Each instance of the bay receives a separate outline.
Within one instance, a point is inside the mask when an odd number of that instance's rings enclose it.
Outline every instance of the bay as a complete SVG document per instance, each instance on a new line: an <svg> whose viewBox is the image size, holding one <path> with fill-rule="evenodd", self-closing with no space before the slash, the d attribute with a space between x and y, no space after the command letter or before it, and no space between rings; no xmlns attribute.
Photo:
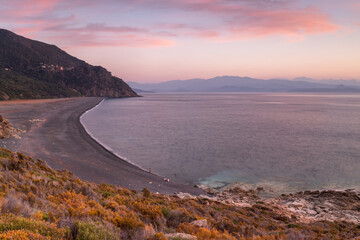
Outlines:
<svg viewBox="0 0 360 240"><path fill-rule="evenodd" d="M87 131L98 141L114 153L147 171L151 168L152 173L191 184L200 184L218 188L237 182L242 186L252 188L263 187L277 193L285 193L305 190L322 189L360 189L360 95L355 94L235 93L179 94L146 94L141 98L115 99L106 99L99 105L82 116L81 120Z"/></svg>

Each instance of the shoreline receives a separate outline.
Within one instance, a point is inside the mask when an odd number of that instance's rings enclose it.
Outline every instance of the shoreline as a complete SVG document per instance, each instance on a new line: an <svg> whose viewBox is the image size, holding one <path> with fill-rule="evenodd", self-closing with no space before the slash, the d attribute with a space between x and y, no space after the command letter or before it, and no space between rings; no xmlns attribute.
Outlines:
<svg viewBox="0 0 360 240"><path fill-rule="evenodd" d="M78 120L84 129L87 134L88 135L98 144L107 151L114 155L116 157L122 160L127 162L132 165L140 169L145 172L148 172L147 169L143 168L140 166L128 160L127 158L117 154L114 150L105 144L103 143L90 132L86 127L82 120L81 121L82 116L89 112L100 105L102 102L106 100L106 98L102 98L104 99L101 101L93 107L87 110L80 115ZM155 174L154 174L160 177L162 176Z"/></svg>
<svg viewBox="0 0 360 240"><path fill-rule="evenodd" d="M73 98L69 99L62 99L35 101L0 104L0 111L4 117L10 121L15 128L21 129L27 132L21 135L20 139L11 138L1 142L1 146L8 148L13 151L19 151L28 154L34 158L42 159L48 163L50 167L60 170L65 169L71 171L80 178L98 183L104 183L113 184L140 191L144 188L146 188L155 193L173 194L175 192L184 192L196 195L206 194L203 190L175 181L166 182L162 177L149 173L119 157L115 154L107 149L88 134L80 119L83 114L99 104L105 98Z"/></svg>
<svg viewBox="0 0 360 240"><path fill-rule="evenodd" d="M238 186L223 189L219 192L199 189L179 182L165 182L162 177L149 173L119 157L107 149L88 134L80 119L83 114L99 104L104 98L79 98L73 99L45 100L40 103L5 104L0 103L0 113L16 128L27 126L26 133L20 134L21 139L10 138L0 141L0 147L6 147L13 151L20 151L45 161L51 168L60 170L65 169L72 172L81 179L97 183L103 183L112 184L139 191L146 188L155 193L171 194L180 199L205 199L231 206L244 207L263 206L290 219L295 218L298 222L310 223L316 221L346 221L356 224L360 224L360 192L354 190L336 191L338 190L306 191L282 195L277 197L265 198L261 196L263 189L245 190ZM3 146L8 144L12 146Z"/></svg>

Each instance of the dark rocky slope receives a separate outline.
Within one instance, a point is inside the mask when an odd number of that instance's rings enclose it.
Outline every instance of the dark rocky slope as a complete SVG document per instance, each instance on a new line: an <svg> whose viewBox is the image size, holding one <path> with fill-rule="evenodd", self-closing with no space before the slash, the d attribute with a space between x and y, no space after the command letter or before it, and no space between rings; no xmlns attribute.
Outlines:
<svg viewBox="0 0 360 240"><path fill-rule="evenodd" d="M114 76L104 68L100 66L93 66L68 54L56 46L28 39L13 33L7 30L0 29L0 99L33 98L67 97L78 96L117 97L129 97L137 95L123 80Z"/></svg>

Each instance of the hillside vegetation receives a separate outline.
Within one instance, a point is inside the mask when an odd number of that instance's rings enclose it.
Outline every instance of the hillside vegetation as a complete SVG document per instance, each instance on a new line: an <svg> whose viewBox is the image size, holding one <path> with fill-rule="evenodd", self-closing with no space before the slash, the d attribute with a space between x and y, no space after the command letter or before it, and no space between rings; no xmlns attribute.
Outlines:
<svg viewBox="0 0 360 240"><path fill-rule="evenodd" d="M13 127L10 122L8 122L1 114L0 117L0 139L2 139L12 137L19 138L18 133L22 133L24 132L20 130Z"/></svg>
<svg viewBox="0 0 360 240"><path fill-rule="evenodd" d="M112 97L121 97L138 96L123 80L114 76L104 68L100 66L93 66L68 54L56 46L28 39L3 29L0 29L0 100L15 99L38 98L64 97L85 96Z"/></svg>
<svg viewBox="0 0 360 240"><path fill-rule="evenodd" d="M331 222L321 221L308 224L302 223L295 218L290 218L280 215L271 207L262 202L258 202L251 207L237 207L199 197L194 199L182 199L174 195L168 195L154 194L145 189L141 192L106 184L97 184L81 180L66 170L58 171L53 170L43 161L34 159L21 153L15 153L5 149L0 149L0 239L174 239L326 239L350 239L360 235L360 225L344 222ZM175 232L184 233L180 236Z"/></svg>

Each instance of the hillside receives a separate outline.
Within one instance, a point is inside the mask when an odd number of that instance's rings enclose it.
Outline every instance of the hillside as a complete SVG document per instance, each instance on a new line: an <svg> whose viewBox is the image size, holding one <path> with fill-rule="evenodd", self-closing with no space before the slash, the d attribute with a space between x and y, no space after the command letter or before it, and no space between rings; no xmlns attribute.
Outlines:
<svg viewBox="0 0 360 240"><path fill-rule="evenodd" d="M226 76L222 76L209 79L200 79L178 80L156 83L149 83L145 84L133 82L129 82L129 85L134 88L147 91L162 92L360 92L360 87L356 86L351 86L340 84L333 84L317 82L313 82L300 80L270 79L269 80L249 78L250 77Z"/></svg>
<svg viewBox="0 0 360 240"><path fill-rule="evenodd" d="M146 189L140 192L105 184L97 184L81 180L68 171L55 171L48 167L46 163L40 160L35 160L20 153L14 153L4 149L0 149L0 239L155 239L276 239L349 239L360 236L360 229L358 225L348 222L315 221L310 223L303 223L294 216L290 218L282 214L275 208L263 202L259 201L248 207L230 205L200 197L196 198L181 198L175 195L152 194ZM14 238L14 236L27 236L28 238Z"/></svg>
<svg viewBox="0 0 360 240"><path fill-rule="evenodd" d="M82 96L115 97L121 97L138 96L123 80L114 76L104 68L100 66L93 66L68 54L64 51L55 46L25 38L15 34L7 30L0 29L0 100L15 99L63 97Z"/></svg>

